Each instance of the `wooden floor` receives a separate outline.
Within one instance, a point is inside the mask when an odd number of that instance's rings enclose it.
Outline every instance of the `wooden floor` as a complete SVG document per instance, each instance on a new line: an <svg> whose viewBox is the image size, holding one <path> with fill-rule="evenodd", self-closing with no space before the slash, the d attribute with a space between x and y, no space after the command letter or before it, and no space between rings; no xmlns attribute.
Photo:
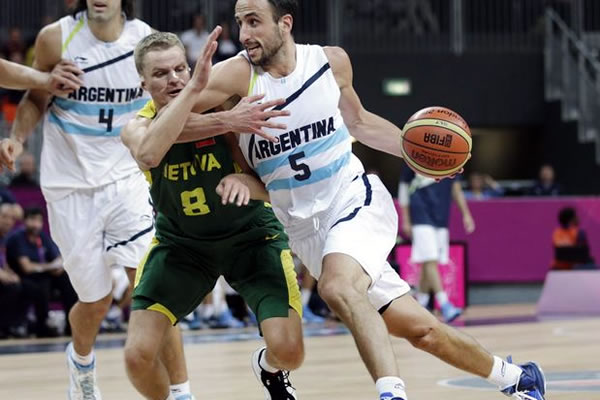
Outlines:
<svg viewBox="0 0 600 400"><path fill-rule="evenodd" d="M458 328L474 336L493 353L503 356L510 354L518 361L535 360L541 364L549 379L549 393L546 400L600 400L600 318L577 319L462 327ZM340 334L334 336L306 337L306 359L302 368L292 373L291 378L301 400L367 400L376 398L374 387L360 360L350 335ZM261 388L255 380L249 365L250 354L260 345L260 340L252 339L239 341L186 344L186 351L193 391L198 400L231 399L264 400ZM67 377L64 354L60 352L0 355L0 399L29 399L62 400L66 398ZM434 400L449 399L472 400L503 399L501 394L482 388L448 386L442 382L454 378L468 378L468 375L441 362L429 355L414 349L403 340L393 339L393 345L411 400ZM99 383L105 400L140 399L125 375L121 348L97 350ZM534 311L531 306L519 307L472 307L466 317L467 321L494 316L529 315ZM0 348L18 343L37 343L39 342L0 342ZM578 378L577 373L587 373L587 380ZM561 376L562 381L554 381L552 376ZM596 391L589 391L589 385L595 385ZM207 335L202 332L185 335Z"/></svg>

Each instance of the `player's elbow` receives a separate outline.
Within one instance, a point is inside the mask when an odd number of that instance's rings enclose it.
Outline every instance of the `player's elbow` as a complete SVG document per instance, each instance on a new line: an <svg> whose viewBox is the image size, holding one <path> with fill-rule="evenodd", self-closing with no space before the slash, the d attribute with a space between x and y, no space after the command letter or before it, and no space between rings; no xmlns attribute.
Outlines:
<svg viewBox="0 0 600 400"><path fill-rule="evenodd" d="M35 89L29 89L25 94L22 99L20 103L20 107L25 107L23 104L29 103L35 107L41 115L45 112L49 102L49 94L43 90Z"/></svg>
<svg viewBox="0 0 600 400"><path fill-rule="evenodd" d="M365 124L366 118L366 113L358 111L351 119L344 120L346 126L350 132L353 137L359 141L365 140L363 139L368 136L368 130L363 128Z"/></svg>
<svg viewBox="0 0 600 400"><path fill-rule="evenodd" d="M160 164L162 157L153 147L146 142L141 143L136 147L130 147L131 153L136 162L144 169L149 169L157 167Z"/></svg>
<svg viewBox="0 0 600 400"><path fill-rule="evenodd" d="M160 163L162 158L154 152L141 152L133 156L138 164L146 169L157 168Z"/></svg>

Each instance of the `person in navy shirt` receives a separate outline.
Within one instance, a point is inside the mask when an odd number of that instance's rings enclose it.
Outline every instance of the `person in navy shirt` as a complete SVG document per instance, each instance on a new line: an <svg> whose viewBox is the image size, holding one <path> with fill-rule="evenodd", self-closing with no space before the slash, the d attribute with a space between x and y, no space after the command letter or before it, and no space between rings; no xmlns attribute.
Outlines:
<svg viewBox="0 0 600 400"><path fill-rule="evenodd" d="M408 238L412 238L411 261L422 265L417 300L426 307L430 299L430 292L434 293L445 321L450 322L459 316L463 311L452 304L442 286L438 265L448 263L449 241L448 227L451 201L455 200L462 214L465 231L469 233L474 231L475 225L464 196L460 183L456 180L444 179L436 183L434 179L415 174L410 168L404 168L400 181L398 198L402 215L402 231Z"/></svg>
<svg viewBox="0 0 600 400"><path fill-rule="evenodd" d="M6 241L6 255L8 263L12 269L19 275L21 279L35 286L41 295L39 300L34 304L36 319L35 334L39 337L55 336L58 334L46 325L46 321L48 316L49 306L53 289L57 289L60 295L61 302L66 315L78 299L62 266L62 260L57 247L48 235L43 230L43 216L40 208L30 208L25 210L24 221L24 226L15 231ZM67 321L66 333L71 332Z"/></svg>

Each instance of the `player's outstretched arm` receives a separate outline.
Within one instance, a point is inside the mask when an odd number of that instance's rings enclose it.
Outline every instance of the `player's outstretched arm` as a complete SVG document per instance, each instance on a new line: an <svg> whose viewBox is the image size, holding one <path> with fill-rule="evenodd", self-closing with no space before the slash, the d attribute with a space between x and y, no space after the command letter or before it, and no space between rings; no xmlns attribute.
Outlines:
<svg viewBox="0 0 600 400"><path fill-rule="evenodd" d="M130 150L134 158L142 168L147 169L158 166L164 156L179 137L195 102L195 96L205 88L210 74L212 57L217 47L217 39L222 29L218 25L210 34L203 50L197 61L195 70L190 80L178 96L171 102L160 110L158 114L149 124L139 118L127 124L121 135L123 142Z"/></svg>
<svg viewBox="0 0 600 400"><path fill-rule="evenodd" d="M228 102L233 98L243 98L239 105L228 112L220 113L214 113L213 117L222 119L229 124L229 131L240 133L249 133L256 134L268 140L275 141L274 137L265 133L262 129L267 128L284 129L284 125L268 119L288 115L284 112L269 110L269 107L279 104L284 100L275 100L262 105L257 103L260 97L252 96L245 98L248 94L251 74L250 64L244 58L237 56L216 64L212 69L209 81L205 90L198 94L193 112L200 114L217 108ZM192 116L189 120L191 134L197 131L199 124Z"/></svg>
<svg viewBox="0 0 600 400"><path fill-rule="evenodd" d="M347 54L342 48L336 47L325 47L324 49L341 92L339 105L344 121L352 136L362 143L377 150L385 152L401 157L400 138L401 130L395 125L383 118L366 110L361 103L359 98L352 85L353 75L351 62Z"/></svg>
<svg viewBox="0 0 600 400"><path fill-rule="evenodd" d="M74 64L66 60L59 63L51 73L42 72L26 66L0 59L0 87L19 90L36 89L46 90L56 95L67 94L73 90L77 90L82 83L78 76L77 72L81 72Z"/></svg>
<svg viewBox="0 0 600 400"><path fill-rule="evenodd" d="M15 120L13 124L10 137L2 140L0 143L0 169L5 167L14 170L16 160L22 151L24 143L42 117L46 109L51 94L45 90L33 89L26 92L18 107ZM45 73L50 71L61 61L61 29L57 22L43 28L38 35L35 45L35 57L34 68Z"/></svg>
<svg viewBox="0 0 600 400"><path fill-rule="evenodd" d="M288 110L272 110L272 108L285 102L285 99L278 99L262 103L259 102L265 95L257 95L242 98L231 110L205 114L191 113L183 130L178 139L178 142L186 142L193 141L212 136L229 132L240 133L253 133L271 141L276 141L276 139L262 130L263 128L286 129L286 125L272 120L272 118L291 115Z"/></svg>

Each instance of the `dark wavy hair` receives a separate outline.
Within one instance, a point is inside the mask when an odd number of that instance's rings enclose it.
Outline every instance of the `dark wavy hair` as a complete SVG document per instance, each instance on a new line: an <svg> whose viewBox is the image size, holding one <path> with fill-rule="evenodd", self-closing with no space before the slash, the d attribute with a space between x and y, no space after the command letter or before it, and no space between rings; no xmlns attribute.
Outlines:
<svg viewBox="0 0 600 400"><path fill-rule="evenodd" d="M121 7L126 16L127 20L131 20L135 18L134 12L135 6L135 0L121 0ZM87 0L78 0L75 6L73 7L72 12L73 18L79 12L87 9Z"/></svg>
<svg viewBox="0 0 600 400"><path fill-rule="evenodd" d="M283 15L290 14L295 21L298 11L299 5L297 0L268 0L273 9L273 16L276 23Z"/></svg>

